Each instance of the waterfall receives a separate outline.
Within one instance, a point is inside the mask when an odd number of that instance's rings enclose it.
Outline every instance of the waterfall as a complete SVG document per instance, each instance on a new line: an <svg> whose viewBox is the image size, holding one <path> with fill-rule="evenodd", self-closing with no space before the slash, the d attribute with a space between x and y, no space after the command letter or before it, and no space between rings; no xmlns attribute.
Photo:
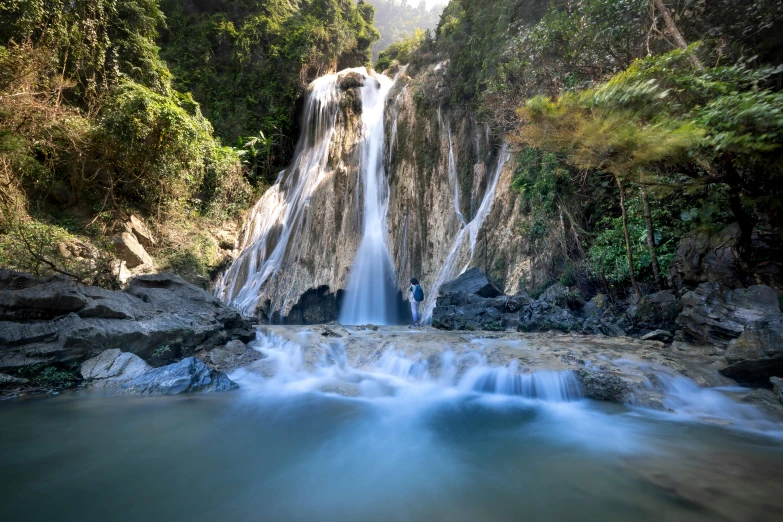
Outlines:
<svg viewBox="0 0 783 522"><path fill-rule="evenodd" d="M305 106L300 137L292 164L278 176L276 183L260 199L253 209L244 230L240 245L241 254L219 280L216 287L216 295L224 301L231 303L248 315L253 315L262 294L262 289L281 269L291 265L290 260L297 258L296 236L302 223L304 212L311 197L326 176L329 148L335 129L335 123L339 107L338 73L318 78L310 85Z"/></svg>
<svg viewBox="0 0 783 522"><path fill-rule="evenodd" d="M449 145L448 170L449 183L451 184L453 192L453 199L455 212L460 219L463 226L467 224L467 222L460 208L459 182L456 167L456 161L454 156L452 135L450 123L444 125L440 106L438 109L438 119L441 127L445 129Z"/></svg>
<svg viewBox="0 0 783 522"><path fill-rule="evenodd" d="M436 303L436 299L441 285L455 278L469 268L474 256L479 232L491 210L493 205L498 181L503 168L511 156L505 143L499 153L497 166L491 178L479 208L472 220L463 227L453 241L447 257L426 297L423 307L422 317L425 322L429 323Z"/></svg>
<svg viewBox="0 0 783 522"><path fill-rule="evenodd" d="M362 123L361 162L359 172L363 192L362 219L362 238L351 270L345 297L338 321L343 324L362 324L369 323L383 325L397 323L397 310L395 276L387 241L387 219L389 188L384 167L384 124L385 102L395 80L376 74L377 82L367 81L361 91L363 108Z"/></svg>

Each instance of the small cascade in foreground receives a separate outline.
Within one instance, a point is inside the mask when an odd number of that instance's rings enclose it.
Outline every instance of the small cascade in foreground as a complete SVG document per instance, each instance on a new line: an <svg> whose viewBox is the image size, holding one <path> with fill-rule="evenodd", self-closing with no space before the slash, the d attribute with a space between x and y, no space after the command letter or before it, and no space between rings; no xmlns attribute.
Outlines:
<svg viewBox="0 0 783 522"><path fill-rule="evenodd" d="M353 325L369 323L383 325L397 323L397 312L395 274L387 242L387 219L389 188L384 167L384 113L386 98L395 82L384 75L374 75L377 82L367 81L361 90L362 104L362 132L360 172L363 195L362 216L362 238L354 261L339 318L340 323Z"/></svg>
<svg viewBox="0 0 783 522"><path fill-rule="evenodd" d="M514 362L504 366L489 364L480 350L459 354L446 348L435 357L427 357L417 352L409 353L391 344L379 357L356 358L350 362L341 339L321 342L317 333L302 331L296 338L285 339L272 333L259 332L254 348L265 355L263 374L272 376L265 378L257 371L245 369L237 371L230 376L248 390L276 394L322 392L369 399L396 396L436 398L445 395L473 395L510 396L552 403L574 402L582 399L579 382L572 371L540 371L521 373L519 365Z"/></svg>
<svg viewBox="0 0 783 522"><path fill-rule="evenodd" d="M430 322L438 294L441 285L457 277L468 269L473 259L478 238L478 234L493 206L497 185L503 168L509 159L508 145L504 144L499 154L497 166L491 178L478 210L472 220L460 230L453 242L448 255L425 299L422 311L422 316L425 323Z"/></svg>

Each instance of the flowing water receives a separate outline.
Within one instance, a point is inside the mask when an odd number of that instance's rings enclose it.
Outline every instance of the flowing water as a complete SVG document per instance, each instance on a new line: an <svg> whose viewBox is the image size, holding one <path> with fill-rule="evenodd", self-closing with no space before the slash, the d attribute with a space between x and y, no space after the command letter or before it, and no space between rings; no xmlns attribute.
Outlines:
<svg viewBox="0 0 783 522"><path fill-rule="evenodd" d="M266 357L254 366L230 375L242 386L235 392L184 397L108 398L82 393L52 399L0 404L0 520L15 521L240 521L517 521L521 520L625 522L676 521L775 520L781 513L783 450L779 431L753 431L694 421L695 417L678 413L657 413L580 399L579 385L569 372L543 372L519 376L513 366L487 366L478 341L476 352L458 355L445 349L436 369L431 360L407 355L391 346L370 363L356 368L338 340L327 343L316 358L298 343L266 335L255 345ZM692 413L703 403L731 401L731 397L696 398L679 383L672 383ZM392 332L400 342L417 332Z"/></svg>
<svg viewBox="0 0 783 522"><path fill-rule="evenodd" d="M474 256L479 233L493 206L498 181L503 168L510 157L508 146L504 144L498 156L498 163L489 183L478 210L472 220L463 227L453 241L445 261L438 273L432 286L427 295L422 308L422 314L423 322L430 323L441 285L454 279L469 268ZM460 217L463 215L457 211Z"/></svg>
<svg viewBox="0 0 783 522"><path fill-rule="evenodd" d="M362 216L362 238L354 261L339 318L340 323L353 325L370 323L384 325L397 323L397 299L394 270L387 242L387 219L389 188L384 167L384 119L386 99L395 81L383 75L373 74L361 89L362 103L362 134L360 172L363 195Z"/></svg>
<svg viewBox="0 0 783 522"><path fill-rule="evenodd" d="M338 74L320 77L310 85L305 107L301 133L292 165L280 174L275 185L268 190L254 207L244 228L240 244L241 254L217 283L216 294L223 300L231 303L244 312L252 315L261 298L265 295L264 286L278 274L292 268L299 257L298 232L303 223L309 201L328 173L327 166L330 144L335 131L335 123L339 107ZM272 310L279 310L285 304L278 300L272 303Z"/></svg>

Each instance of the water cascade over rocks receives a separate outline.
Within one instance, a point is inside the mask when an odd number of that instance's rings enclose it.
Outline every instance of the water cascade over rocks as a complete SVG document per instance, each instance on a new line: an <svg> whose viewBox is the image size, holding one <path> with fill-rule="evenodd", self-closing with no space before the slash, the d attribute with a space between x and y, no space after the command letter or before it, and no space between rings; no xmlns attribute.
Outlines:
<svg viewBox="0 0 783 522"><path fill-rule="evenodd" d="M297 239L308 203L328 172L326 164L329 158L329 146L335 131L335 123L339 106L338 74L320 77L311 84L304 111L302 130L292 166L280 173L277 181L263 196L254 207L245 226L240 244L241 254L219 281L216 290L218 297L233 304L247 314L253 314L261 298L265 295L264 286L281 271L291 267L299 256ZM284 303L272 303L272 309L280 308Z"/></svg>
<svg viewBox="0 0 783 522"><path fill-rule="evenodd" d="M377 82L367 81L361 90L362 108L362 135L360 173L363 192L362 219L362 238L351 273L345 299L339 319L342 324L363 324L368 323L385 325L395 323L397 319L395 277L387 242L387 229L386 220L389 188L384 169L384 113L386 98L394 82L386 76L375 75Z"/></svg>
<svg viewBox="0 0 783 522"><path fill-rule="evenodd" d="M494 200L499 178L503 168L510 158L510 154L507 145L503 145L499 155L497 166L491 178L478 210L473 219L462 228L453 241L445 262L439 270L434 283L423 304L422 317L426 323L430 323L440 287L445 283L454 279L469 268L475 254L478 234L491 210ZM455 202L455 209L464 222L464 218L459 211L458 202ZM455 191L455 199L458 195L458 191ZM450 159L452 155L450 147Z"/></svg>

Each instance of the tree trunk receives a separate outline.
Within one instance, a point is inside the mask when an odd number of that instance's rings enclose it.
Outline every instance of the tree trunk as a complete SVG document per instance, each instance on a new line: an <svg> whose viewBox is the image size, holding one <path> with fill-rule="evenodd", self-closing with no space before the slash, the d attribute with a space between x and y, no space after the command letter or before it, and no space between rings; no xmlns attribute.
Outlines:
<svg viewBox="0 0 783 522"><path fill-rule="evenodd" d="M737 245L737 253L741 263L742 268L746 275L751 272L752 236L756 221L755 217L746 211L742 203L740 194L738 190L731 188L729 196L729 205L737 221L739 231L739 235Z"/></svg>
<svg viewBox="0 0 783 522"><path fill-rule="evenodd" d="M660 268L655 248L655 233L650 209L648 195L644 187L641 187L641 197L643 205L643 212L646 224L647 232L647 244L651 260L651 264L656 285L659 291L663 289L663 281L660 272Z"/></svg>
<svg viewBox="0 0 783 522"><path fill-rule="evenodd" d="M671 15L662 0L652 0L653 4L663 17L669 31L672 35L677 45L683 49L688 49L688 44L678 29ZM693 64L698 69L702 69L703 67L698 57L690 53L689 58Z"/></svg>
<svg viewBox="0 0 783 522"><path fill-rule="evenodd" d="M619 190L620 198L620 205L622 217L623 230L626 246L627 256L629 264L629 277L634 291L637 296L641 298L642 294L635 278L633 255L632 253L630 237L628 227L628 221L625 203L625 195L623 186L620 178L616 175L614 175L615 180Z"/></svg>

